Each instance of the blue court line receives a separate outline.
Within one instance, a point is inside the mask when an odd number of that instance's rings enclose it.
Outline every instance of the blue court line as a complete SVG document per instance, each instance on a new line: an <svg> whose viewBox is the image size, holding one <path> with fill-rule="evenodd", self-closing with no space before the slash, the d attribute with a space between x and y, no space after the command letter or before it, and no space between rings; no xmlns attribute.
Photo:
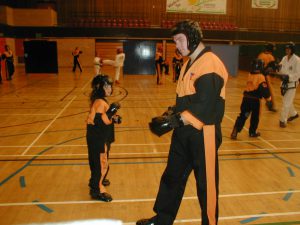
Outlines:
<svg viewBox="0 0 300 225"><path fill-rule="evenodd" d="M244 224L252 222L257 220L263 217L263 216L264 215L260 216L253 217L240 221L241 224ZM265 214L265 212L261 212L263 213L259 213L261 214Z"/></svg>
<svg viewBox="0 0 300 225"><path fill-rule="evenodd" d="M50 208L43 204L36 204L36 206L37 206L48 213L51 213L55 211L51 209ZM35 201L31 201L34 202L40 202L37 200L33 200Z"/></svg>
<svg viewBox="0 0 300 225"><path fill-rule="evenodd" d="M268 152L276 158L279 159L279 160L284 162L291 166L295 167L300 170L300 165L292 163L285 159L277 155L277 154L281 154L279 153L272 153L268 151Z"/></svg>
<svg viewBox="0 0 300 225"><path fill-rule="evenodd" d="M289 173L291 177L295 177L295 174L291 167L287 167Z"/></svg>
<svg viewBox="0 0 300 225"><path fill-rule="evenodd" d="M37 155L33 157L26 163L22 167L18 169L14 172L5 178L0 182L0 187L12 178L21 172L26 168L31 165L32 162L41 155L50 150L58 145L60 145L68 142L71 141L77 140L82 138L86 136L82 136L80 137L75 138L65 141L61 142L55 145L49 147L45 149L38 153L37 154Z"/></svg>
<svg viewBox="0 0 300 225"><path fill-rule="evenodd" d="M291 197L293 193L293 192L290 191L293 191L293 189L289 189L290 192L289 192L285 194L285 196L283 198L284 201L288 201Z"/></svg>
<svg viewBox="0 0 300 225"><path fill-rule="evenodd" d="M26 186L25 177L24 176L20 176L20 180L19 178L21 188L25 188Z"/></svg>

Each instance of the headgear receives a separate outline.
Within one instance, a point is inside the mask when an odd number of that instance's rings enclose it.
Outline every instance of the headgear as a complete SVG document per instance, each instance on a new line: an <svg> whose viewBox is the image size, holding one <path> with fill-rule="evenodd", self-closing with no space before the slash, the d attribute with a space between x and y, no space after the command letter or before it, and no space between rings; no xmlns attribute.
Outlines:
<svg viewBox="0 0 300 225"><path fill-rule="evenodd" d="M203 37L201 29L198 23L198 22L190 20L179 21L172 29L171 32L172 36L174 36L181 33L185 35L188 41L187 46L190 51L189 55L191 55L195 50L199 44L202 40Z"/></svg>

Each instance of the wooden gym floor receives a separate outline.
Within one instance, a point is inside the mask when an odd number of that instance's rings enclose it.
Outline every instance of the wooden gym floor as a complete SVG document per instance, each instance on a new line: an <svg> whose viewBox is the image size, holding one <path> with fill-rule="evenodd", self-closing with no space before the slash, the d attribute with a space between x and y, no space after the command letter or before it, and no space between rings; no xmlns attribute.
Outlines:
<svg viewBox="0 0 300 225"><path fill-rule="evenodd" d="M70 68L60 68L60 75L46 74L25 74L23 67L18 67L12 81L4 81L0 89L0 224L7 225L39 223L102 218L120 219L126 224L134 224L137 219L153 216L152 209L158 188L160 179L166 163L171 134L159 138L151 134L148 128L148 123L152 117L159 115L169 106L175 103L175 84L171 82L171 76L166 76L164 85L155 85L155 75L127 75L114 90L114 94L109 101L120 101L122 109L118 112L123 118L122 124L116 126L116 142L112 145L109 177L111 184L108 188L114 199L111 203L98 202L90 199L88 187L89 170L85 137L85 121L89 108L88 98L90 91L90 83L93 77L93 68L85 68L82 74L73 74ZM300 224L300 118L288 124L287 128L279 128L279 112L268 112L263 103L259 127L261 138L249 138L247 129L249 120L235 142L229 138L235 120L239 112L243 89L245 85L246 72L240 72L237 77L230 77L227 87L226 110L223 122L223 143L219 151L220 171L220 225L257 224ZM195 180L191 174L175 224L200 225L200 209L196 195ZM279 91L279 80L273 80L276 97L277 109L281 108L281 97ZM300 114L300 94L298 89L295 104ZM113 74L112 68L104 66L104 72Z"/></svg>

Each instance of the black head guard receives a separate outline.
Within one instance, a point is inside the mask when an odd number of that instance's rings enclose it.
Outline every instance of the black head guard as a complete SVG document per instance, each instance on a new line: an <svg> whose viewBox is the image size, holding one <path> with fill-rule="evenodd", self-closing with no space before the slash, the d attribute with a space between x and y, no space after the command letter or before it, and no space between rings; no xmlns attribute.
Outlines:
<svg viewBox="0 0 300 225"><path fill-rule="evenodd" d="M255 59L253 60L252 60L251 64L250 73L254 74L261 73L263 72L264 68L264 64L263 60L259 59Z"/></svg>
<svg viewBox="0 0 300 225"><path fill-rule="evenodd" d="M172 29L171 32L172 36L173 36L180 33L184 34L186 37L188 42L188 46L187 46L190 51L189 55L193 53L199 44L202 40L203 37L201 29L198 23L198 22L190 20L179 21Z"/></svg>
<svg viewBox="0 0 300 225"><path fill-rule="evenodd" d="M96 75L92 81L91 86L93 90L94 90L98 97L105 97L105 93L104 88L105 85L112 85L113 83L112 79L107 75L103 74L98 74L100 75Z"/></svg>
<svg viewBox="0 0 300 225"><path fill-rule="evenodd" d="M272 43L269 42L265 44L265 50L269 52L273 52L275 48L275 45Z"/></svg>
<svg viewBox="0 0 300 225"><path fill-rule="evenodd" d="M292 54L294 54L296 50L296 47L295 43L291 42L288 42L285 46L286 50L287 48L290 49L291 49Z"/></svg>

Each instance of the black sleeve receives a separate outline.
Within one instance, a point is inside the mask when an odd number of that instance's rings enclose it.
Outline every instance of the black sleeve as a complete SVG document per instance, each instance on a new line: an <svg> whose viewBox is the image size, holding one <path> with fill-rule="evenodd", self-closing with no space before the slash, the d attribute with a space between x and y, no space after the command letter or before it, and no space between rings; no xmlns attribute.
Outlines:
<svg viewBox="0 0 300 225"><path fill-rule="evenodd" d="M259 86L258 88L258 92L261 94L259 95L266 99L270 97L271 95L270 96L270 91L268 87L266 82L262 82Z"/></svg>
<svg viewBox="0 0 300 225"><path fill-rule="evenodd" d="M196 90L195 94L190 96L190 103L187 109L188 111L205 124L213 124L221 118L216 118L220 116L218 115L223 115L224 110L224 100L220 97L220 93L222 88L224 84L224 81L222 77L214 73L210 73L202 76L197 79L194 84ZM222 110L223 112L218 112Z"/></svg>

